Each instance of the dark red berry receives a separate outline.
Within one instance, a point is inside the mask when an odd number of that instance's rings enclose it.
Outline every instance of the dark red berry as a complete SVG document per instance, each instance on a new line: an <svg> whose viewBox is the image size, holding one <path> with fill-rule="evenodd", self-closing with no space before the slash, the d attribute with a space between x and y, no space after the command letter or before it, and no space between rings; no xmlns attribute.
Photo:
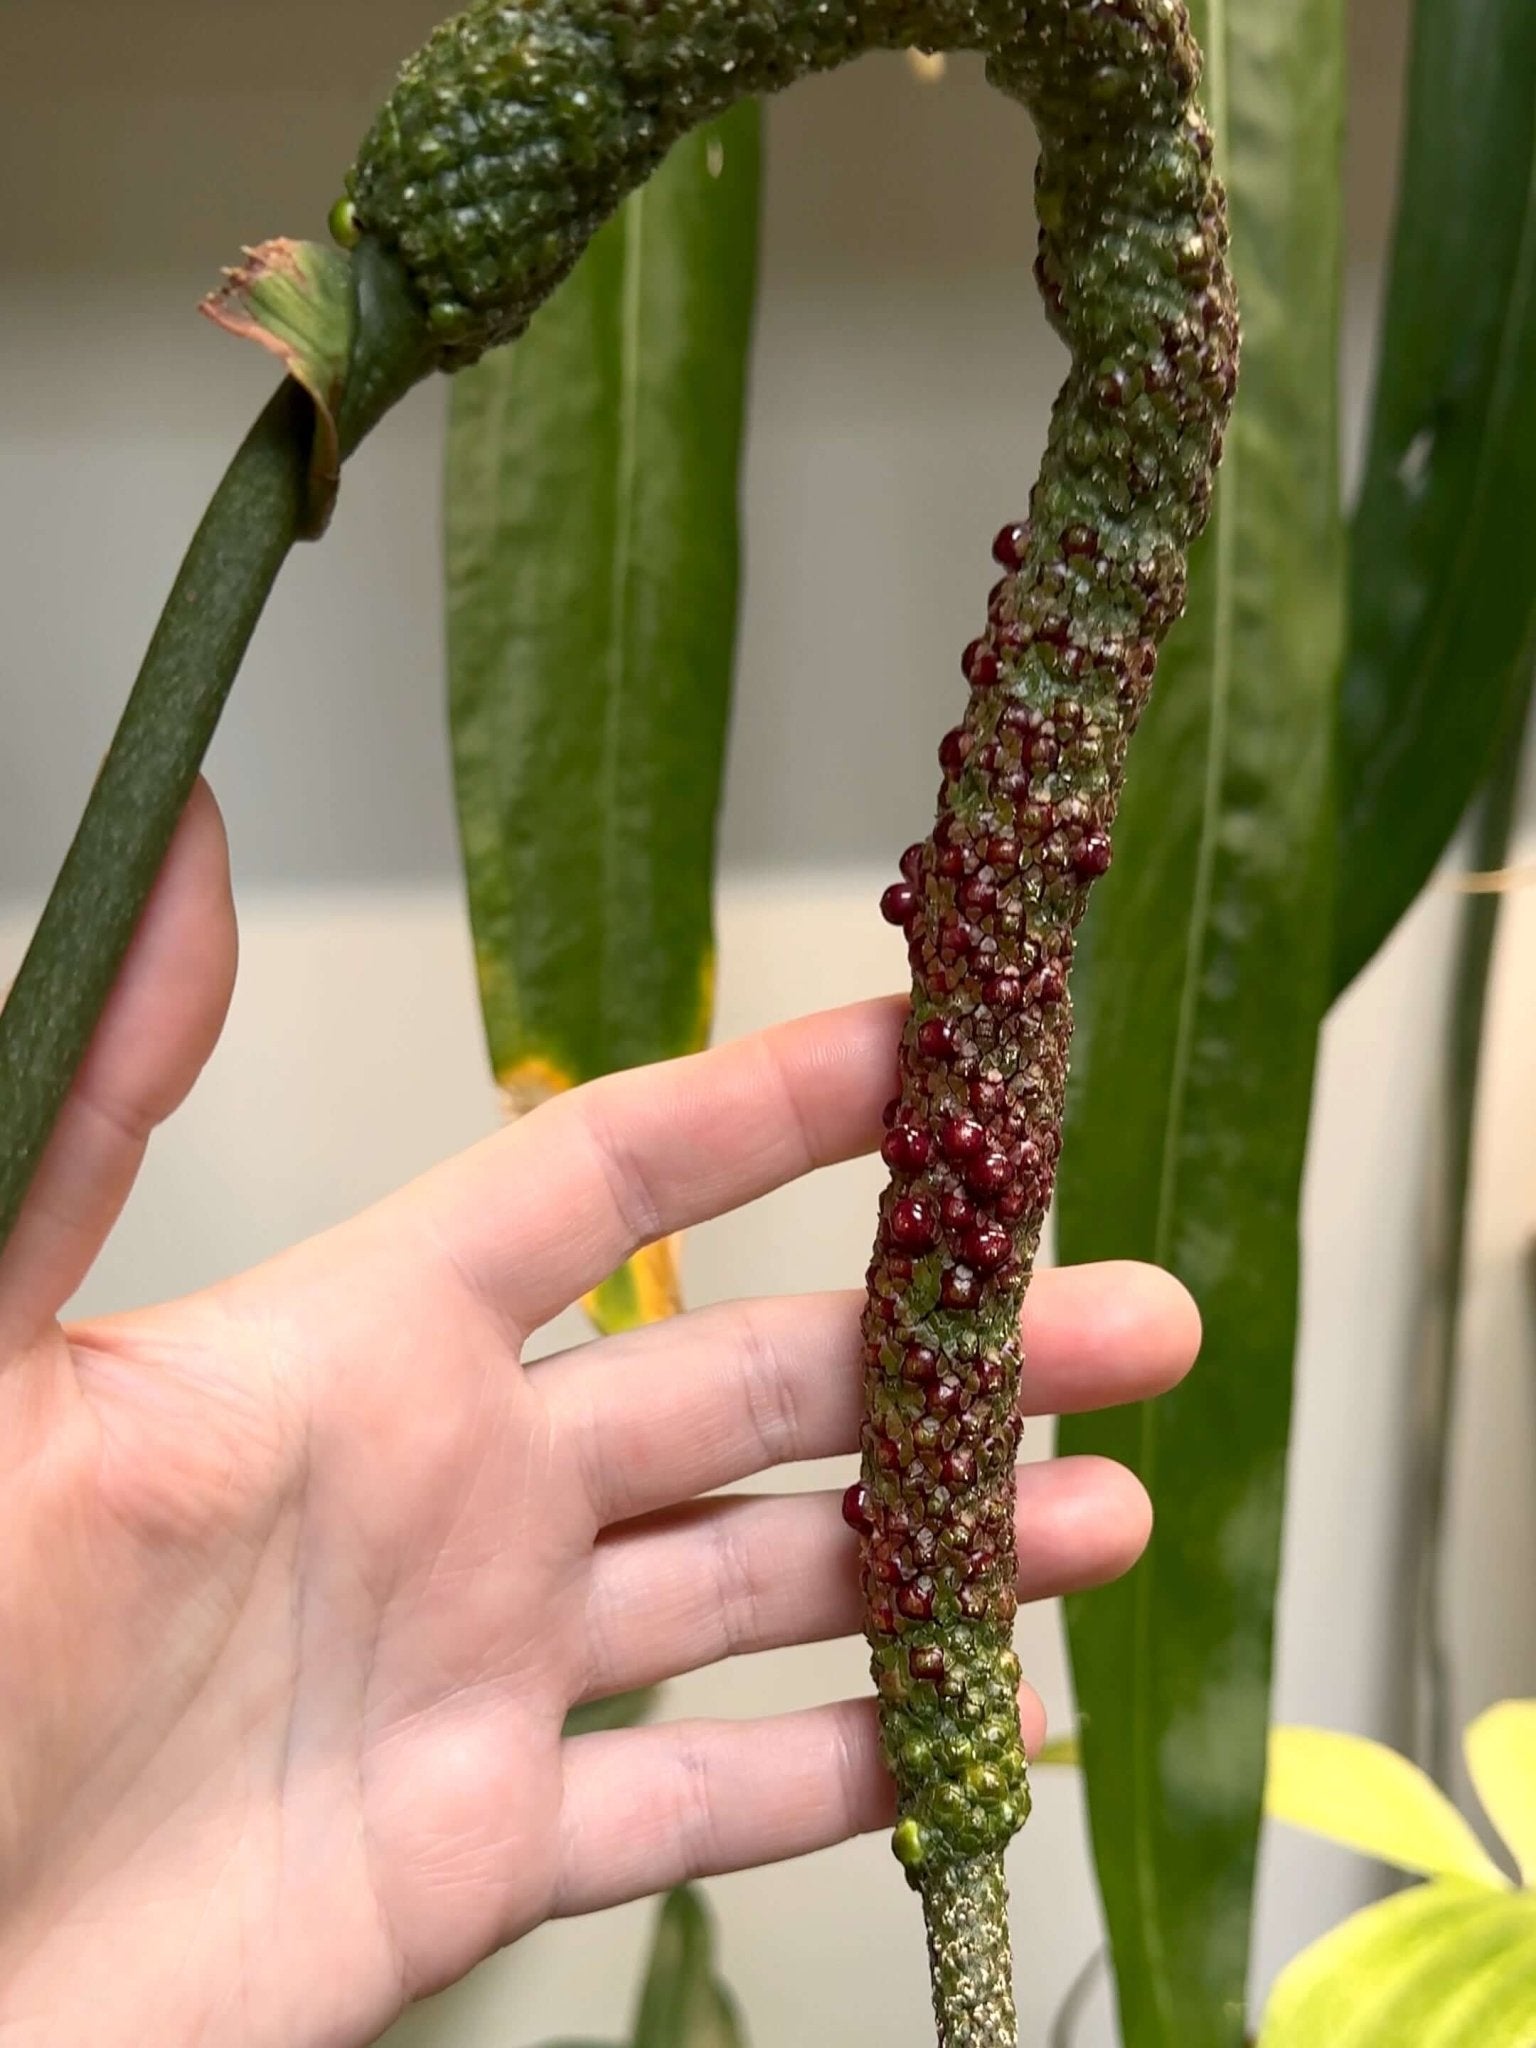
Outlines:
<svg viewBox="0 0 1536 2048"><path fill-rule="evenodd" d="M915 842L904 850L899 863L900 871L905 880L915 885L920 881L926 852L923 842Z"/></svg>
<svg viewBox="0 0 1536 2048"><path fill-rule="evenodd" d="M947 775L952 776L958 775L964 766L973 745L973 736L962 727L955 727L946 733L940 745L938 756L939 762Z"/></svg>
<svg viewBox="0 0 1536 2048"><path fill-rule="evenodd" d="M988 1148L967 1163L965 1173L966 1183L976 1195L984 1197L996 1196L1006 1190L1012 1177L1012 1170L1006 1156L999 1150Z"/></svg>
<svg viewBox="0 0 1536 2048"><path fill-rule="evenodd" d="M887 1134L882 1144L881 1151L886 1164L896 1170L909 1173L918 1171L926 1164L931 1152L931 1140L927 1130L919 1126L907 1124L896 1124Z"/></svg>
<svg viewBox="0 0 1536 2048"><path fill-rule="evenodd" d="M921 1580L906 1586L898 1592L895 1603L898 1611L909 1620L926 1621L933 1616L933 1586L930 1580Z"/></svg>
<svg viewBox="0 0 1536 2048"><path fill-rule="evenodd" d="M918 907L918 894L909 881L897 881L888 886L880 898L880 911L885 920L893 926L904 926L912 919Z"/></svg>
<svg viewBox="0 0 1536 2048"><path fill-rule="evenodd" d="M995 1272L1009 1258L1012 1248L1011 1238L1006 1230L996 1225L979 1223L967 1231L963 1244L963 1254L967 1263L983 1273Z"/></svg>
<svg viewBox="0 0 1536 2048"><path fill-rule="evenodd" d="M989 915L997 905L997 892L995 883L979 875L968 880L960 893L960 899L966 909L974 915L981 916Z"/></svg>
<svg viewBox="0 0 1536 2048"><path fill-rule="evenodd" d="M975 1213L973 1206L965 1195L956 1190L945 1195L941 1205L941 1219L946 1230L953 1232L965 1230L973 1221Z"/></svg>
<svg viewBox="0 0 1536 2048"><path fill-rule="evenodd" d="M1111 859L1111 846L1109 838L1103 831L1095 829L1085 834L1072 851L1072 865L1076 873L1085 879L1099 878L1108 870Z"/></svg>
<svg viewBox="0 0 1536 2048"><path fill-rule="evenodd" d="M968 644L962 655L962 673L974 689L989 688L998 681L1001 671L996 654L983 639L978 638Z"/></svg>
<svg viewBox="0 0 1536 2048"><path fill-rule="evenodd" d="M911 1384L924 1385L936 1378L938 1363L937 1354L928 1346L913 1344L908 1347L903 1358L903 1377Z"/></svg>
<svg viewBox="0 0 1536 2048"><path fill-rule="evenodd" d="M982 1149L985 1143L985 1130L977 1120L968 1115L946 1117L939 1125L938 1136L941 1149L947 1157L953 1160L961 1160L971 1157Z"/></svg>
<svg viewBox="0 0 1536 2048"><path fill-rule="evenodd" d="M907 1250L920 1251L927 1249L935 1242L938 1234L938 1219L933 1203L924 1197L915 1195L900 1198L892 1204L888 1216L888 1234L893 1243Z"/></svg>
<svg viewBox="0 0 1536 2048"><path fill-rule="evenodd" d="M924 1058L934 1060L942 1058L952 1049L954 1036L953 1024L947 1017L931 1016L918 1025L916 1036L917 1049Z"/></svg>
<svg viewBox="0 0 1536 2048"><path fill-rule="evenodd" d="M1011 522L999 530L992 544L993 559L1006 568L1015 568L1022 562L1030 544L1032 532L1029 522Z"/></svg>
<svg viewBox="0 0 1536 2048"><path fill-rule="evenodd" d="M1043 1005L1050 1006L1061 1002L1066 992L1066 978L1058 962L1050 961L1035 976L1031 985L1035 1000Z"/></svg>
<svg viewBox="0 0 1536 2048"><path fill-rule="evenodd" d="M874 1527L869 1490L861 1480L847 1488L842 1500L842 1515L849 1527L862 1535L868 1535Z"/></svg>
<svg viewBox="0 0 1536 2048"><path fill-rule="evenodd" d="M1067 556L1096 557L1100 551L1100 536L1093 527L1079 523L1068 526L1063 532L1061 538L1062 549Z"/></svg>
<svg viewBox="0 0 1536 2048"><path fill-rule="evenodd" d="M914 1677L933 1683L941 1681L945 1674L945 1661L942 1649L936 1644L920 1644L912 1649L910 1656L910 1668Z"/></svg>

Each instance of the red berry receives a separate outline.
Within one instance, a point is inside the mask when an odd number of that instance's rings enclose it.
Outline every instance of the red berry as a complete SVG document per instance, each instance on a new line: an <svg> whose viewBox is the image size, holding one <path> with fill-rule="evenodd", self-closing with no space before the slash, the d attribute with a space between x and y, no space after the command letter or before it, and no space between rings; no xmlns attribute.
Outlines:
<svg viewBox="0 0 1536 2048"><path fill-rule="evenodd" d="M916 842L906 848L901 856L899 864L901 874L908 882L916 885L921 877L926 849L922 842Z"/></svg>
<svg viewBox="0 0 1536 2048"><path fill-rule="evenodd" d="M988 1148L967 1163L965 1174L967 1184L975 1194L984 1197L996 1196L1004 1192L1011 1182L1012 1172L1007 1157L999 1150Z"/></svg>
<svg viewBox="0 0 1536 2048"><path fill-rule="evenodd" d="M1009 1232L997 1225L982 1223L976 1225L965 1234L963 1253L967 1263L984 1273L994 1272L1003 1265L1010 1255L1012 1247Z"/></svg>
<svg viewBox="0 0 1536 2048"><path fill-rule="evenodd" d="M975 1210L965 1195L956 1190L945 1195L941 1207L941 1217L944 1227L951 1232L965 1230L974 1220Z"/></svg>
<svg viewBox="0 0 1536 2048"><path fill-rule="evenodd" d="M941 768L950 776L957 776L964 766L973 745L973 736L962 727L954 727L946 734L940 745L938 757Z"/></svg>
<svg viewBox="0 0 1536 2048"><path fill-rule="evenodd" d="M904 1249L918 1251L928 1249L938 1236L938 1220L933 1203L923 1196L908 1196L897 1199L891 1206L888 1216L888 1234L893 1242Z"/></svg>
<svg viewBox="0 0 1536 2048"><path fill-rule="evenodd" d="M894 926L903 926L912 918L918 907L918 894L909 881L899 881L887 886L880 899L880 911L886 921Z"/></svg>
<svg viewBox="0 0 1536 2048"><path fill-rule="evenodd" d="M914 1677L936 1683L943 1679L945 1672L945 1661L942 1649L936 1644L920 1644L911 1650L909 1662L910 1669Z"/></svg>
<svg viewBox="0 0 1536 2048"><path fill-rule="evenodd" d="M1032 531L1029 522L1011 522L1002 528L995 537L992 546L993 559L1006 568L1017 567L1027 551L1032 537Z"/></svg>
<svg viewBox="0 0 1536 2048"><path fill-rule="evenodd" d="M913 1584L903 1587L896 1597L896 1609L909 1620L925 1621L931 1618L933 1611L933 1587L931 1581L921 1579Z"/></svg>
<svg viewBox="0 0 1536 2048"><path fill-rule="evenodd" d="M1050 960L1035 976L1031 986L1036 1001L1045 1006L1059 1004L1066 994L1066 978L1059 964Z"/></svg>
<svg viewBox="0 0 1536 2048"><path fill-rule="evenodd" d="M982 689L995 685L1001 673L997 656L984 639L978 638L969 643L963 652L961 660L962 673L974 689Z"/></svg>
<svg viewBox="0 0 1536 2048"><path fill-rule="evenodd" d="M920 1126L898 1123L887 1134L880 1149L886 1165L903 1172L917 1172L926 1164L931 1152L931 1142L928 1132Z"/></svg>
<svg viewBox="0 0 1536 2048"><path fill-rule="evenodd" d="M954 1034L953 1026L949 1019L938 1016L930 1016L918 1026L916 1037L917 1050L925 1058L933 1060L942 1058L952 1049Z"/></svg>
<svg viewBox="0 0 1536 2048"><path fill-rule="evenodd" d="M1111 860L1111 846L1109 838L1103 831L1095 829L1085 834L1073 849L1072 864L1076 874L1085 879L1093 879L1103 875L1108 870Z"/></svg>
<svg viewBox="0 0 1536 2048"><path fill-rule="evenodd" d="M903 1361L903 1376L909 1383L920 1385L929 1383L936 1377L938 1362L937 1354L928 1346L913 1344L907 1348Z"/></svg>
<svg viewBox="0 0 1536 2048"><path fill-rule="evenodd" d="M849 1527L861 1534L870 1534L875 1524L870 1509L871 1498L868 1488L861 1480L847 1488L842 1500L842 1515Z"/></svg>
<svg viewBox="0 0 1536 2048"><path fill-rule="evenodd" d="M983 1126L971 1116L959 1115L945 1118L939 1126L938 1134L940 1147L947 1157L953 1160L964 1160L979 1152L985 1144L986 1135Z"/></svg>
<svg viewBox="0 0 1536 2048"><path fill-rule="evenodd" d="M976 1474L976 1463L973 1451L968 1446L958 1446L946 1455L942 1468L944 1480L952 1486L967 1486L974 1482ZM991 1561L991 1553L984 1550L973 1554L971 1561L971 1571L978 1575L986 1568L979 1560Z"/></svg>

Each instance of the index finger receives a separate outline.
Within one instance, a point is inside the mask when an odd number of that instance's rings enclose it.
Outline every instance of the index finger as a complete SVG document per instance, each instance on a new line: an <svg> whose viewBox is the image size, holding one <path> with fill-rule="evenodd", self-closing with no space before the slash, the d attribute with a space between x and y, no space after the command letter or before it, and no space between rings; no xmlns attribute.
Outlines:
<svg viewBox="0 0 1536 2048"><path fill-rule="evenodd" d="M552 1099L513 1126L431 1173L394 1199L415 1225L426 1229L472 1288L523 1336L560 1312L649 1242L749 1202L810 1170L872 1150L881 1132L881 1110L895 1090L898 1041L906 1010L905 998L890 998L818 1013L695 1055L611 1076Z"/></svg>

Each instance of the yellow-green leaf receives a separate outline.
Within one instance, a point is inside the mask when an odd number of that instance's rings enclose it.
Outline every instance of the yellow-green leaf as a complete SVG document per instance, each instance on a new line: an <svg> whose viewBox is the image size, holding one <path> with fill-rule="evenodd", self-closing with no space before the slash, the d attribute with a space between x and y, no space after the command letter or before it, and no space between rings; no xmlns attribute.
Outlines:
<svg viewBox="0 0 1536 2048"><path fill-rule="evenodd" d="M1422 1771L1390 1748L1362 1736L1305 1727L1281 1727L1270 1731L1266 1808L1271 1817L1326 1837L1406 1871L1432 1876L1459 1877L1480 1887L1508 1888L1508 1881L1484 1851L1469 1825Z"/></svg>
<svg viewBox="0 0 1536 2048"><path fill-rule="evenodd" d="M1049 1738L1032 1759L1032 1765L1067 1766L1078 1766L1081 1760L1079 1741L1075 1732Z"/></svg>
<svg viewBox="0 0 1536 2048"><path fill-rule="evenodd" d="M1536 1896L1523 1892L1496 1892L1448 1879L1419 1885L1354 1915L1290 1963L1275 1985L1259 2038L1260 2048L1529 2048L1536 2039Z"/></svg>
<svg viewBox="0 0 1536 2048"><path fill-rule="evenodd" d="M1525 1885L1536 1885L1536 1699L1504 1701L1488 1709L1467 1727L1463 1741L1468 1769L1484 1809L1512 1853Z"/></svg>

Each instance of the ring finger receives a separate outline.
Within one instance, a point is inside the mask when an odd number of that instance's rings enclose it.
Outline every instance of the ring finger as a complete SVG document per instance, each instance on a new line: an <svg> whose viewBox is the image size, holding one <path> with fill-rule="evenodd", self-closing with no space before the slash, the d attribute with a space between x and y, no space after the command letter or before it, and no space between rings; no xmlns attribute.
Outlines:
<svg viewBox="0 0 1536 2048"><path fill-rule="evenodd" d="M855 1541L843 1522L837 1493L797 1495L740 1496L700 1502L609 1531L595 1551L587 1616L589 1697L648 1685L732 1656L853 1634L861 1622ZM1103 1583L1121 1574L1141 1553L1151 1528L1151 1504L1136 1478L1105 1458L1079 1457L1020 1467L1018 1475L1017 1537L1020 1599L1037 1600Z"/></svg>

